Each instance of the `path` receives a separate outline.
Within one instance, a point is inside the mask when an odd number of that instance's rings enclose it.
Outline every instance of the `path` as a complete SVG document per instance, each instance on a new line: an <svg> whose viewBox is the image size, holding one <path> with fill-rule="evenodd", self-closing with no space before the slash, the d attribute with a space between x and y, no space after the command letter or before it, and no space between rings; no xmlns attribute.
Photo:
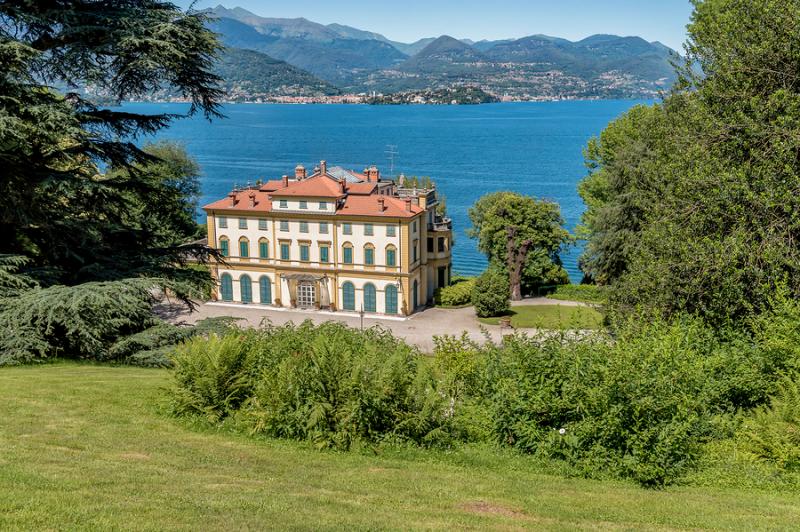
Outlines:
<svg viewBox="0 0 800 532"><path fill-rule="evenodd" d="M438 335L459 335L464 331L473 340L482 342L487 332L493 341L500 341L502 334L500 326L482 324L476 318L472 307L456 309L429 308L406 318L375 318L365 314L362 325L366 328L379 325L392 331L394 335L416 346L424 352L432 352L434 347L433 336ZM258 326L265 318L277 326L290 322L299 323L307 319L320 323L334 320L356 328L361 327L361 319L357 313L287 310L251 305L216 303L200 303L196 312L190 313L179 306L161 305L158 309L161 315L170 321L175 322L193 323L204 318L226 316L242 318L247 325ZM584 304L576 302L551 300L546 298L530 298L513 304L540 305L548 304L570 306L579 306ZM528 332L535 332L535 329L519 329Z"/></svg>

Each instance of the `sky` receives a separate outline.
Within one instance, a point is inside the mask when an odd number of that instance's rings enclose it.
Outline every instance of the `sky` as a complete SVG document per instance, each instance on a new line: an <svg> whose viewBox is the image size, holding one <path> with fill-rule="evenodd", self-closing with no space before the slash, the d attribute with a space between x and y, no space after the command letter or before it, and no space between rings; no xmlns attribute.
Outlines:
<svg viewBox="0 0 800 532"><path fill-rule="evenodd" d="M517 38L534 34L543 34L575 40L599 33L640 36L649 41L659 41L676 50L681 50L691 10L690 0L404 0L400 1L360 0L201 0L194 2L195 8L213 7L221 3L226 7L242 7L258 15L269 17L290 18L301 17L324 24L335 22L383 34L390 39L403 42L412 42L424 37L436 37L443 34L476 40L487 39ZM187 8L192 0L177 0L177 4Z"/></svg>

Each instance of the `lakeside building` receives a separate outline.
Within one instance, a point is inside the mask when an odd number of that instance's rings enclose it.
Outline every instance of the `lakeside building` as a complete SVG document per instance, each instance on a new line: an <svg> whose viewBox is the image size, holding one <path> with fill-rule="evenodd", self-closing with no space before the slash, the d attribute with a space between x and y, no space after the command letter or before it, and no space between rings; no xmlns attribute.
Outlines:
<svg viewBox="0 0 800 532"><path fill-rule="evenodd" d="M428 188L405 188L402 175L398 182L382 179L375 165L360 173L340 167L330 167L322 160L310 176L302 165L297 166L293 177L286 176L256 186L233 190L227 197L203 207L207 214L208 242L218 248L226 260L211 266L217 289L213 299L290 308L307 308L408 316L432 301L434 290L450 283L452 234L451 221L437 213L438 200L435 185Z"/></svg>

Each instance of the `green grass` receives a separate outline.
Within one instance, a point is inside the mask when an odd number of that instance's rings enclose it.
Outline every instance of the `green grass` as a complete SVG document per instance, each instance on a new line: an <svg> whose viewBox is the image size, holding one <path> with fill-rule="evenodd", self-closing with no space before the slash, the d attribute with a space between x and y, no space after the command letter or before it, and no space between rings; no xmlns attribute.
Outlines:
<svg viewBox="0 0 800 532"><path fill-rule="evenodd" d="M575 329L579 330L598 329L602 326L603 318L601 313L591 307L577 307L561 305L524 305L520 306L514 306L508 315L511 319L511 324L516 328L565 329ZM500 317L493 318L478 318L481 322L494 325L499 324Z"/></svg>
<svg viewBox="0 0 800 532"><path fill-rule="evenodd" d="M547 295L547 298L556 300L575 301L598 304L602 304L606 303L608 288L595 285L566 284L568 285L559 285L554 292Z"/></svg>
<svg viewBox="0 0 800 532"><path fill-rule="evenodd" d="M560 478L539 473L530 458L479 449L444 452L331 453L317 451L301 443L254 439L220 430L188 426L160 413L158 406L168 371L65 364L0 369L0 530L62 529L223 530L278 528L283 529L499 529L538 528L559 530L700 528L729 529L788 529L797 525L800 501L796 494L686 487L649 492L630 484Z"/></svg>

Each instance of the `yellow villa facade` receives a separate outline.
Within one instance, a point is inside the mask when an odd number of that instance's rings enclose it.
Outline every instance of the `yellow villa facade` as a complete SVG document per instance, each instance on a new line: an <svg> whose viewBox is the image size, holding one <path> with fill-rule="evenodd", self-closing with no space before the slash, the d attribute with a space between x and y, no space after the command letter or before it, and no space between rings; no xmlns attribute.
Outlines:
<svg viewBox="0 0 800 532"><path fill-rule="evenodd" d="M435 290L450 283L452 234L451 222L437 213L438 200L435 188L405 188L402 182L381 179L378 169L373 166L361 173L339 167L329 168L324 160L309 176L301 164L295 168L294 176L232 191L227 197L206 206L209 245L215 246L225 258L211 268L217 287L214 297L218 301L288 308L316 309L400 316L408 316L431 302Z"/></svg>

